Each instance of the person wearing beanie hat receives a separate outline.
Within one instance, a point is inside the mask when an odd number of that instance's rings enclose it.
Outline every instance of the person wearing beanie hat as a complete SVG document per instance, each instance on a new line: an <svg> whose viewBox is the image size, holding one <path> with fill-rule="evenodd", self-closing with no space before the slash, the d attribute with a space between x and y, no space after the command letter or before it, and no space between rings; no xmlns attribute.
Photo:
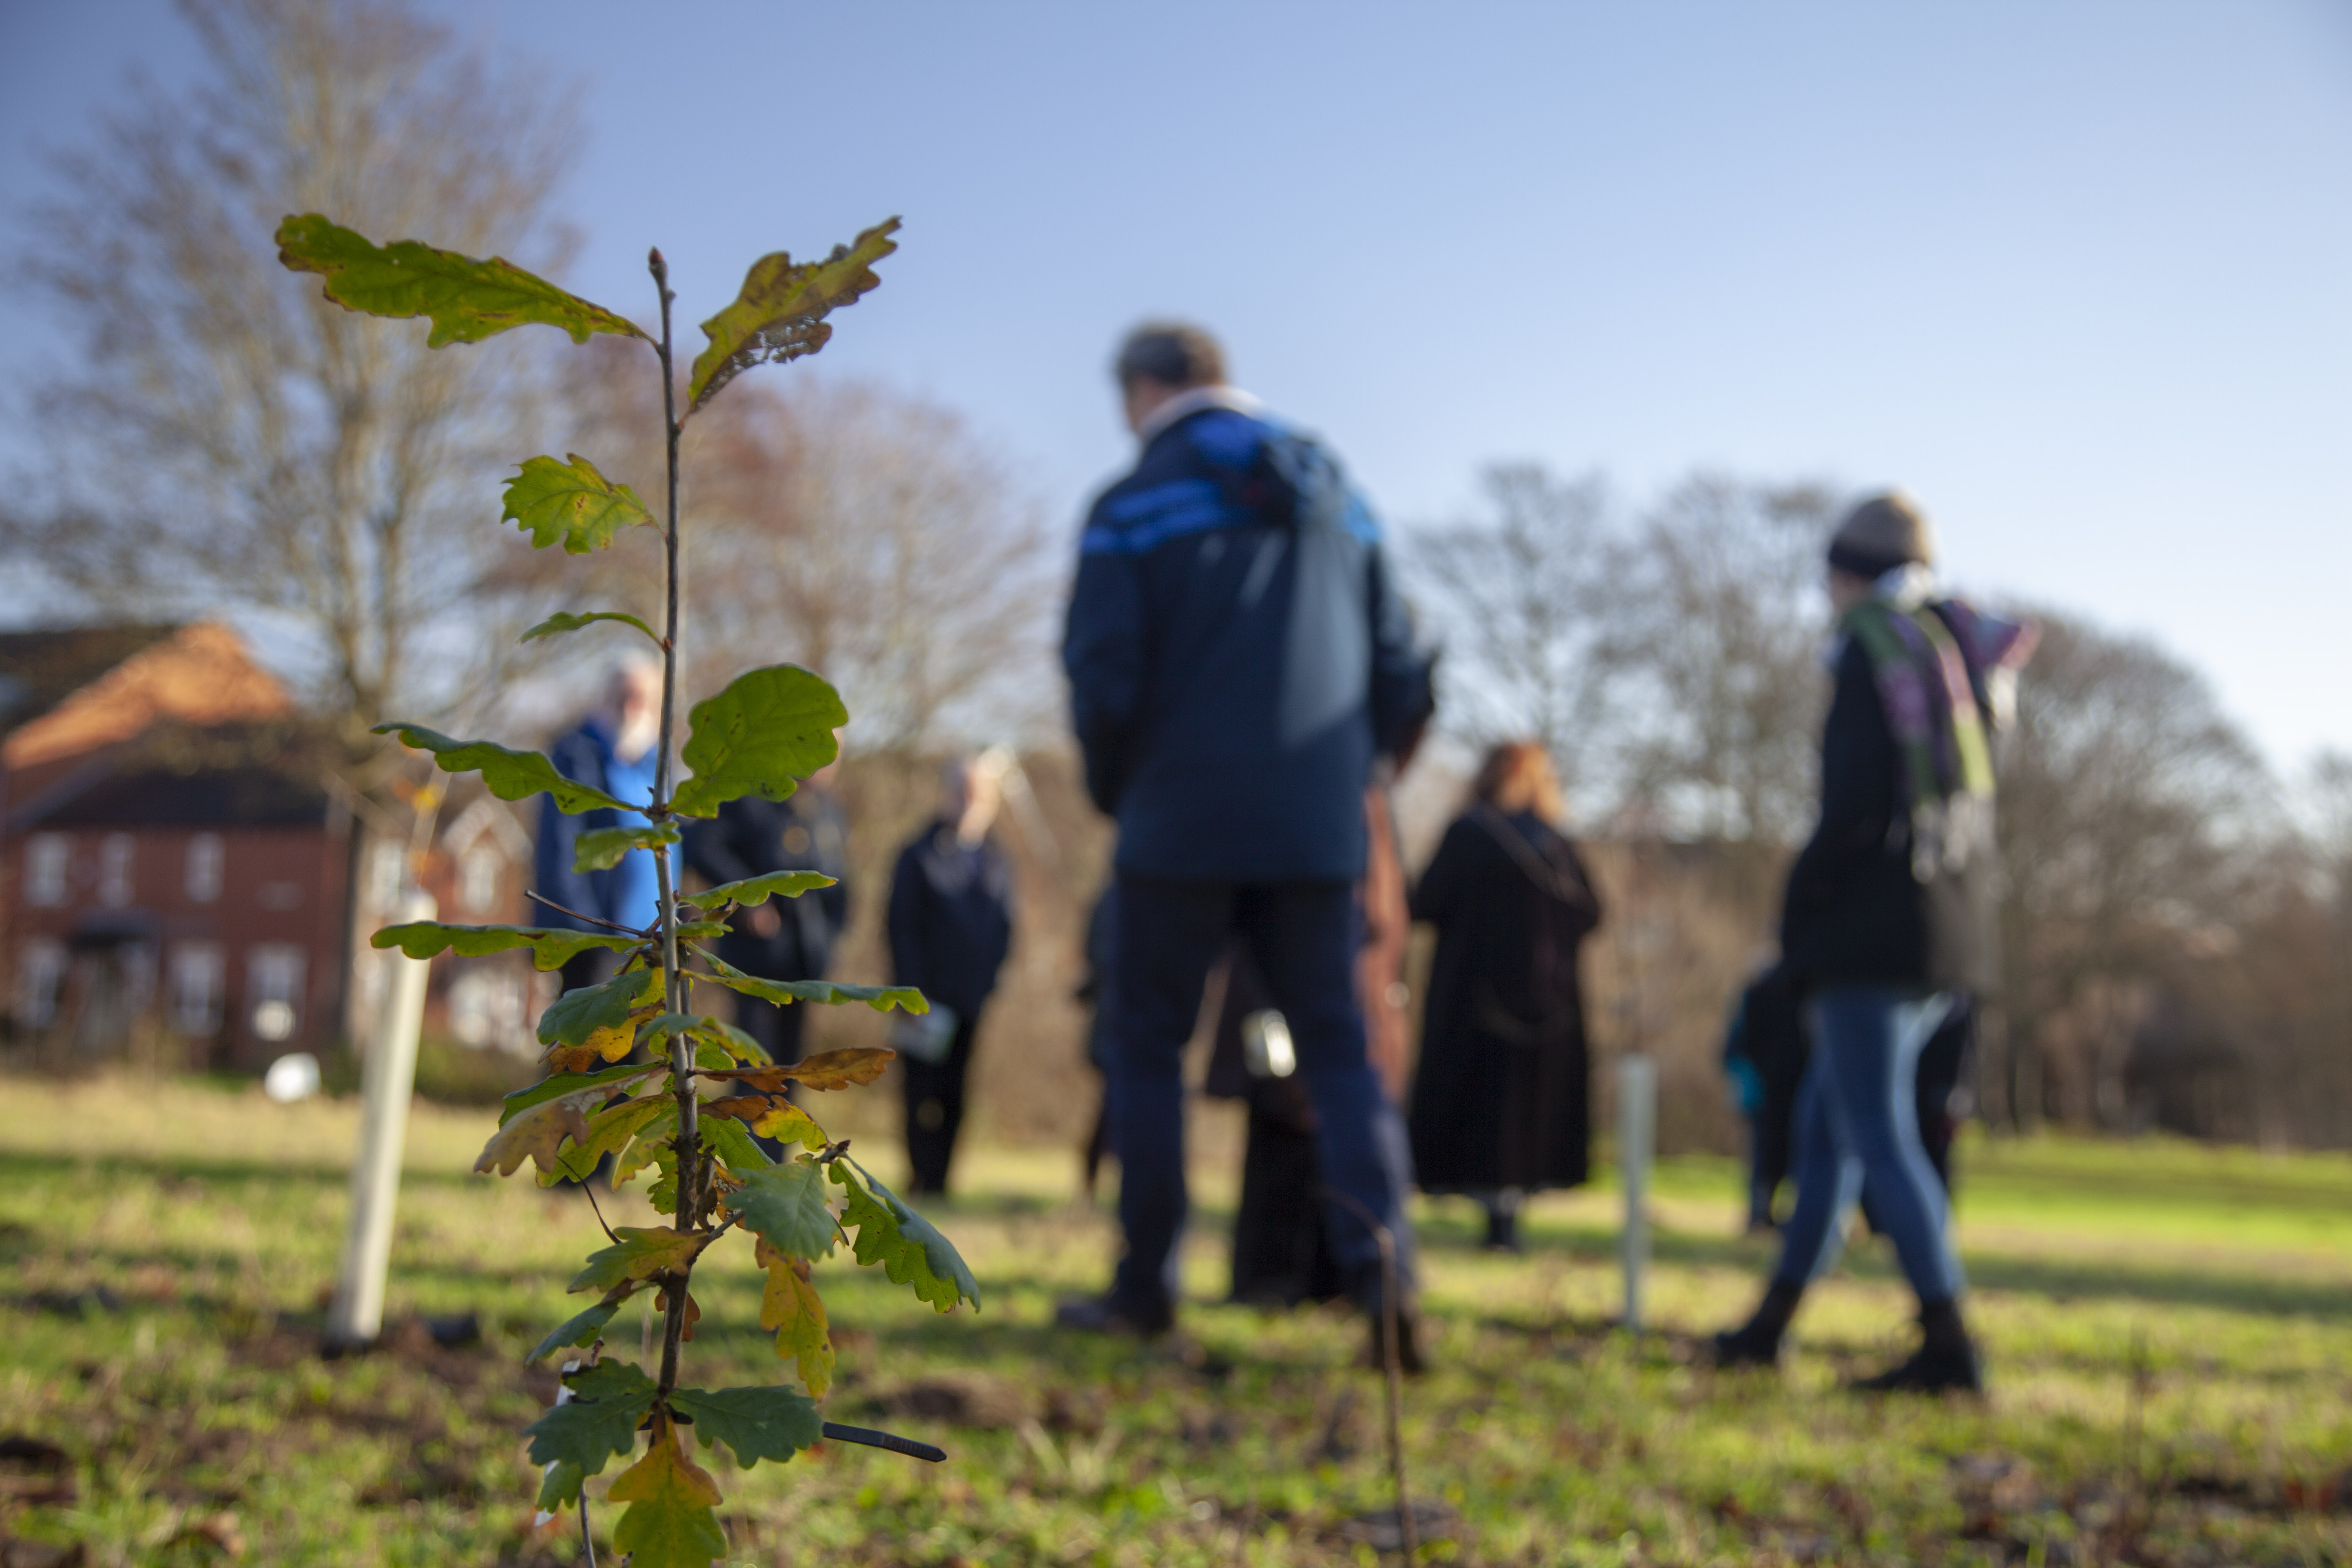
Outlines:
<svg viewBox="0 0 2352 1568"><path fill-rule="evenodd" d="M1878 1393L1980 1389L1982 1371L1959 1312L1964 1280L1948 1237L1948 1200L1923 1146L1914 1096L1920 1052L1963 996L1990 987L1991 771L1974 672L1948 617L1930 601L1934 538L1924 513L1908 497L1892 491L1861 501L1841 522L1828 545L1829 592L1837 615L1834 696L1823 730L1820 825L1789 872L1781 928L1782 970L1801 993L1813 1048L1798 1095L1798 1196L1769 1289L1749 1321L1716 1338L1719 1364L1771 1364L1805 1287L1835 1262L1844 1217L1868 1185L1874 1219L1888 1235L1920 1303L1921 1349L1899 1365L1855 1386Z"/></svg>

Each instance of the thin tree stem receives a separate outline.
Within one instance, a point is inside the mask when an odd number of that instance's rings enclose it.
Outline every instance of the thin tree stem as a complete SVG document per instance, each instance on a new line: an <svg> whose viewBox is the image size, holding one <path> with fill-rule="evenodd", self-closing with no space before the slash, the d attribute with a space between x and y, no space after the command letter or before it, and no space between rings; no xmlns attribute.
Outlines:
<svg viewBox="0 0 2352 1568"><path fill-rule="evenodd" d="M659 291L661 331L658 353L663 383L667 464L666 598L663 696L653 811L667 814L677 672L679 582L678 487L680 425L677 416L671 322L673 295L668 287L667 265L657 248L649 254L649 267ZM677 1162L677 1226L683 1231L699 1227L698 1103L693 1080L693 1041L682 1031L670 1038L671 1075L678 1107L678 1128L674 1145ZM677 952L677 919L670 858L666 847L656 850L666 1009L684 1012L685 1001ZM671 1277L666 1288L667 1310L658 1388L664 1398L677 1386L680 1348L687 1321L687 1271Z"/></svg>

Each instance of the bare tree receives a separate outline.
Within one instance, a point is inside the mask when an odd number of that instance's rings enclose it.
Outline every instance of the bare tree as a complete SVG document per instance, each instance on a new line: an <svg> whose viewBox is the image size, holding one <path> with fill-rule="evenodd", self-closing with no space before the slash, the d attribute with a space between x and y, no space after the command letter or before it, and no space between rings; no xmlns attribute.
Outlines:
<svg viewBox="0 0 2352 1568"><path fill-rule="evenodd" d="M1480 477L1488 513L1408 535L1406 561L1425 591L1446 654L1440 667L1444 722L1473 743L1518 737L1538 740L1550 751L1564 781L1586 784L1596 772L1593 752L1606 674L1597 656L1601 609L1612 570L1607 486L1598 474L1566 482L1534 462L1490 466Z"/></svg>
<svg viewBox="0 0 2352 1568"><path fill-rule="evenodd" d="M2017 723L2000 755L2000 814L2005 879L2001 936L2012 1055L2008 1079L2012 1111L2029 1114L2045 1080L2058 1096L2053 1110L2071 1119L2120 1124L2128 1111L2124 1076L2141 988L2189 956L2228 943L2238 913L2236 862L2259 851L2272 825L2269 779L2252 747L2223 713L2203 678L2146 639L2107 634L2059 612L2034 610L2042 640L2020 685Z"/></svg>
<svg viewBox="0 0 2352 1568"><path fill-rule="evenodd" d="M1685 834L1762 845L1792 846L1809 829L1812 816L1816 742L1829 684L1818 668L1824 626L1822 551L1838 500L1822 484L1758 486L1704 472L1684 480L1647 514L1638 534L1618 555L1619 566L1602 608L1601 660L1610 673L1624 792Z"/></svg>
<svg viewBox="0 0 2352 1568"><path fill-rule="evenodd" d="M1026 739L1058 731L1062 699L1049 654L1058 571L1034 500L954 410L873 383L805 378L786 388L745 387L709 410L688 430L682 508L697 521L689 538L684 588L711 648L724 647L742 666L786 660L817 671L839 689L854 718L846 739L864 751ZM616 478L658 471L660 450L631 445L627 431L650 427L632 408L648 394L639 367L602 355L616 374L585 377L572 389L578 442ZM696 689L712 689L738 672L736 667L700 663L692 673Z"/></svg>
<svg viewBox="0 0 2352 1568"><path fill-rule="evenodd" d="M36 410L54 460L47 507L10 523L5 540L100 607L163 615L229 607L293 634L309 658L318 701L352 740L393 706L430 711L481 686L481 664L513 638L479 636L478 599L501 551L493 484L530 416L530 365L503 342L434 352L408 323L376 321L328 303L315 282L278 266L272 235L284 216L318 210L379 239L423 235L472 255L505 251L540 268L559 261L564 237L551 219L551 196L573 141L571 121L527 77L496 73L397 0L183 0L210 68L201 87L181 99L142 90L140 105L55 163L65 195L37 214L28 275L79 339L78 354Z"/></svg>

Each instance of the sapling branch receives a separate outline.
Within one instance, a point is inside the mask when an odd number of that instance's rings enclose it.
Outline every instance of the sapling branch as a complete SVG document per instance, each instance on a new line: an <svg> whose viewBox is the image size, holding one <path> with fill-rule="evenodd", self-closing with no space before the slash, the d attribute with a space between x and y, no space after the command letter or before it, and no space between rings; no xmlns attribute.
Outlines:
<svg viewBox="0 0 2352 1568"><path fill-rule="evenodd" d="M595 916L573 910L527 889L524 895L529 899L545 907L575 919L605 928L619 933L643 938L651 937L651 930L633 928Z"/></svg>
<svg viewBox="0 0 2352 1568"><path fill-rule="evenodd" d="M736 302L703 326L709 340L681 400L667 265L657 249L647 256L660 306L659 337L498 258L482 260L404 240L385 248L312 214L288 219L277 235L288 267L323 277L328 299L365 314L430 317L434 345L475 342L528 323L558 327L580 342L597 332L638 338L652 347L662 376L666 467L663 630L619 612L558 615L525 635L526 641L601 621L625 621L661 647L662 688L653 786L641 805L569 778L547 756L394 724L448 773L477 772L501 800L545 792L567 813L603 807L640 812L658 831L604 836L589 858L599 869L614 863L606 849L655 855L656 920L639 929L529 892L531 901L601 935L560 947L619 947L625 983L595 987L541 1026L553 1077L513 1097L479 1168L511 1173L526 1156L547 1176L610 1156L621 1181L659 1160L669 1171L656 1186L670 1226L613 1227L592 1188L583 1187L609 1247L592 1256L573 1289L604 1288L604 1299L552 1332L538 1353L599 1336L628 1294L656 1289L664 1310L658 1381L652 1381L652 1295L643 1304L639 1356L625 1377L574 1360L567 1373L597 1380L582 1396L651 1436L646 1453L612 1486L611 1500L627 1504L613 1538L671 1564L699 1563L725 1552L708 1479L678 1456L676 1435L700 1415L706 1441L719 1426L771 1418L802 1399L778 1389L722 1391L766 1399L760 1415L677 1383L696 1262L725 1231L742 1224L793 1331L776 1341L817 1399L830 1384L834 1352L806 1264L851 1230L825 1200L813 1166L833 1166L867 1255L942 1312L978 1300L977 1283L950 1244L865 1173L797 1110L802 1135L823 1144L814 1160L782 1173L747 1150L737 1123L777 1115L783 1068L701 1068L697 1052L719 1048L742 1062L763 1059L731 1029L682 1017L691 984L707 979L762 995L760 983L712 957L712 976L685 972L681 931L705 936L746 900L722 886L698 904L683 899L668 847L681 816L704 816L751 790L772 795L836 753L824 736L846 721L836 693L817 675L785 665L751 670L712 698L709 733L679 738L682 422L743 370L814 353L831 331L822 319L877 286L870 264L893 251L891 219L822 260L795 264L781 250L755 263ZM576 456L527 459L524 474L571 486L596 510L575 525L556 516L555 490L509 499L509 513L540 546L580 554L607 547L616 527L656 521L640 499ZM633 1444L585 1440L576 1411L532 1425L544 1501L578 1501L583 1553L596 1561L583 1480ZM802 1081L827 1089L872 1081L889 1052L861 1047L800 1068ZM793 999L922 1010L921 995L908 988L831 985ZM940 1450L890 1434L826 1424L824 1436L939 1461ZM697 1078L733 1079L746 1091L720 1104L707 1147ZM756 879L754 904L824 885L797 877ZM667 1051L643 1067L599 1068L638 1042L649 1049ZM642 984L660 965L660 1021ZM453 928L433 927L444 948L457 939Z"/></svg>
<svg viewBox="0 0 2352 1568"><path fill-rule="evenodd" d="M671 292L666 261L657 248L649 253L648 264L659 295L661 330L657 351L663 386L667 471L665 544L666 588L664 675L655 791L656 807L666 809L670 801L679 629L678 468L680 428L676 408ZM703 1205L698 1099L693 1079L694 1043L683 1031L670 1038L671 1073L679 1111L674 1144L677 1164L677 1223L681 1231L699 1228ZM656 850L665 1003L670 1012L683 1012L686 1004L677 955L677 914L670 858L666 848ZM667 1298L658 1387L664 1400L677 1385L679 1353L687 1323L687 1278L691 1263Z"/></svg>

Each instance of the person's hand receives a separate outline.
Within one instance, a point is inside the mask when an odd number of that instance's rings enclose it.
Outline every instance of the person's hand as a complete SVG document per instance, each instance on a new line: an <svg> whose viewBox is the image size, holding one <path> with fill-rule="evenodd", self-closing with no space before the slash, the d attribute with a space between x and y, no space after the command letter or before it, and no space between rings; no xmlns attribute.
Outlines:
<svg viewBox="0 0 2352 1568"><path fill-rule="evenodd" d="M781 931L782 923L781 913L772 901L749 907L746 912L750 932L763 940L772 940Z"/></svg>

